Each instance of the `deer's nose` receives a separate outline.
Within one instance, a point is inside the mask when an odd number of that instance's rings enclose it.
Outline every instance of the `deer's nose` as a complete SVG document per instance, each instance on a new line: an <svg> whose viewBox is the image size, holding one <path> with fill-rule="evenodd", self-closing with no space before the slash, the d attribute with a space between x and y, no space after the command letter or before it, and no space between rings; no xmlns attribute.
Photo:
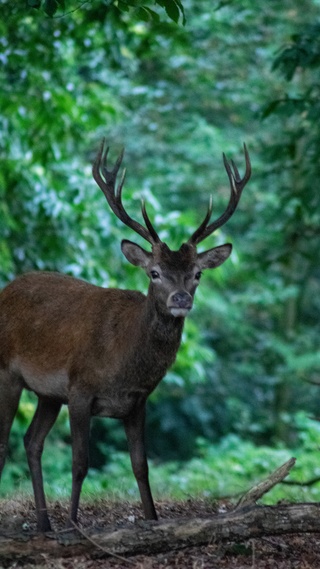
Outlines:
<svg viewBox="0 0 320 569"><path fill-rule="evenodd" d="M192 305L192 298L190 294L188 292L184 291L179 291L172 293L169 298L169 305L172 307L182 308L187 309L191 309Z"/></svg>
<svg viewBox="0 0 320 569"><path fill-rule="evenodd" d="M193 302L193 298L188 292L184 291L176 291L169 296L167 303L168 308L172 316L177 317L184 317L188 314L192 307Z"/></svg>

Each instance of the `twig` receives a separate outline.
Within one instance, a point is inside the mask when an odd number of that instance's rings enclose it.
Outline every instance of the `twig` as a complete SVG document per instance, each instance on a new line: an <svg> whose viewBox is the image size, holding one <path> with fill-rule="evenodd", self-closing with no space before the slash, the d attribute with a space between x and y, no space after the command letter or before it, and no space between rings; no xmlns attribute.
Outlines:
<svg viewBox="0 0 320 569"><path fill-rule="evenodd" d="M116 558L122 561L123 562L133 566L136 566L135 562L134 562L119 555L103 547L96 541L89 536L82 530L79 527L76 523L71 520L71 523L74 527L85 539L91 543L96 547L101 550L108 555Z"/></svg>
<svg viewBox="0 0 320 569"><path fill-rule="evenodd" d="M306 379L306 378L302 380L306 383L320 387L320 380L310 379Z"/></svg>
<svg viewBox="0 0 320 569"><path fill-rule="evenodd" d="M315 477L306 481L288 480L289 481L285 480L281 481L282 484L291 485L295 485L303 487L312 486L312 485L317 483L320 482L320 477Z"/></svg>
<svg viewBox="0 0 320 569"><path fill-rule="evenodd" d="M242 496L236 505L234 510L238 510L244 507L255 504L257 500L261 498L265 494L272 488L286 477L296 462L296 458L292 458L285 463L275 471L265 480L259 483L252 488Z"/></svg>
<svg viewBox="0 0 320 569"><path fill-rule="evenodd" d="M64 18L64 17L77 11L82 8L85 4L87 4L89 0L83 0L83 1L79 3L79 5L75 8L72 9L68 11L63 13L63 14L56 16L52 16L52 19L59 19Z"/></svg>
<svg viewBox="0 0 320 569"><path fill-rule="evenodd" d="M274 541L274 538L261 537L260 540L269 546L274 548L275 549L280 552L287 552L290 548L290 546L283 542L281 543L280 544L279 539L276 541Z"/></svg>

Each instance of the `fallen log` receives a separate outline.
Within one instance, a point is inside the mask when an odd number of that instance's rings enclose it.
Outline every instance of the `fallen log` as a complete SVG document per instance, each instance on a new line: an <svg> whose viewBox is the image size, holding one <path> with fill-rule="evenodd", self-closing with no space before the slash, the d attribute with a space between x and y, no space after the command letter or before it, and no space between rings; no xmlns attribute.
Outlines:
<svg viewBox="0 0 320 569"><path fill-rule="evenodd" d="M90 532L88 539L82 535L69 534L24 536L24 538L0 538L0 559L9 558L24 558L37 559L44 555L48 558L67 557L91 553L97 548L109 555L121 555L152 554L175 549L197 546L220 541L240 541L264 536L311 532L320 532L320 504L306 503L271 506L254 506L243 509L220 514L211 518L196 518L154 522L141 522L129 528L119 529L110 531Z"/></svg>
<svg viewBox="0 0 320 569"><path fill-rule="evenodd" d="M314 503L281 504L274 506L256 506L255 501L286 476L294 464L293 458L270 475L267 479L246 493L233 510L203 518L181 518L157 522L151 521L140 521L123 528L107 528L99 531L92 529L88 533L84 530L77 530L41 535L21 534L17 536L0 535L0 560L23 558L35 560L42 558L72 557L85 554L90 554L98 550L101 555L130 556L141 554L153 554L166 551L224 541L239 541L266 536L311 532L320 532L320 504Z"/></svg>

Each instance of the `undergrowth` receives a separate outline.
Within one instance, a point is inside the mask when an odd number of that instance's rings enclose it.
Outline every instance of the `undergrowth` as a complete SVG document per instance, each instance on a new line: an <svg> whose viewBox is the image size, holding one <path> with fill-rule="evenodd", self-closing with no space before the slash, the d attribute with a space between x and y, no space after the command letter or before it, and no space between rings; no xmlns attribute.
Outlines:
<svg viewBox="0 0 320 569"><path fill-rule="evenodd" d="M198 440L194 458L187 462L172 461L160 464L150 461L150 479L155 499L183 499L191 497L204 497L210 499L225 497L235 498L263 479L292 456L296 457L297 461L287 480L297 481L299 485L281 483L264 497L264 503L275 503L279 500L300 501L320 501L320 424L309 418L303 413L299 413L294 418L298 439L294 449L289 449L279 445L273 447L256 445L233 434L225 437L218 444L211 444L205 440ZM83 487L82 499L92 499L107 497L111 499L139 500L137 488L132 472L128 454L124 452L115 452L110 461L102 470L90 469ZM48 446L44 453L43 464L46 495L52 499L69 499L71 490L71 445L56 441L54 447ZM32 495L32 490L27 467L8 460L5 466L0 488L0 496L8 498L13 495ZM299 484L318 477L319 482L304 486Z"/></svg>

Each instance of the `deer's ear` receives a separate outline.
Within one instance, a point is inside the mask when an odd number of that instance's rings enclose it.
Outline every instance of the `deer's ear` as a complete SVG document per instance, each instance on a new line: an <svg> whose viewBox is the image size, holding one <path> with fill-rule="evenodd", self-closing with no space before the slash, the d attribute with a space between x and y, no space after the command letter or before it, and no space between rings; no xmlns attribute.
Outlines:
<svg viewBox="0 0 320 569"><path fill-rule="evenodd" d="M232 249L232 244L225 244L220 246L219 246L199 254L198 255L198 261L201 269L215 268L222 264L230 256Z"/></svg>
<svg viewBox="0 0 320 569"><path fill-rule="evenodd" d="M149 263L152 256L151 254L138 245L128 240L123 240L121 243L121 249L123 253L129 262L135 266L139 266L145 269Z"/></svg>

